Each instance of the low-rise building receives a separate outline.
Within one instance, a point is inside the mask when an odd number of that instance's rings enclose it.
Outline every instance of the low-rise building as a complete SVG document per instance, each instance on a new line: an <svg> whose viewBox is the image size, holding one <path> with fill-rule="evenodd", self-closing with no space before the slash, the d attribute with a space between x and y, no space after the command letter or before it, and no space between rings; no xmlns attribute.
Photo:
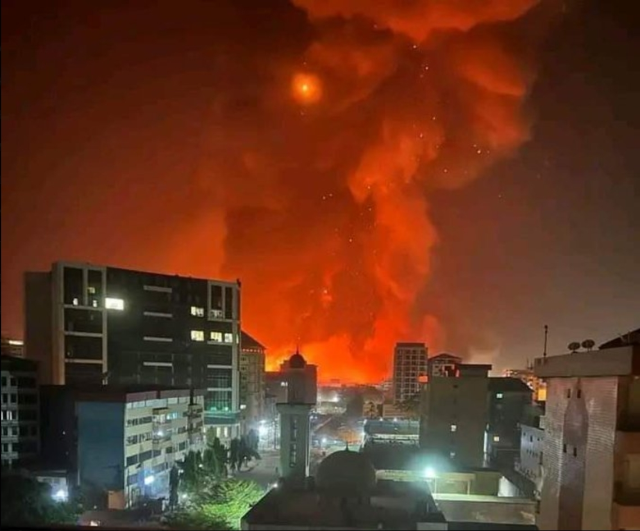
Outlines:
<svg viewBox="0 0 640 531"><path fill-rule="evenodd" d="M406 419L399 419L395 421L391 420L368 420L364 425L364 444L395 444L412 445L417 446L419 442L419 422L414 420Z"/></svg>
<svg viewBox="0 0 640 531"><path fill-rule="evenodd" d="M2 400L1 408L2 446L2 466L9 468L35 461L39 453L39 398L37 380L37 365L34 361L21 358L3 355L1 363L2 384L1 388Z"/></svg>
<svg viewBox="0 0 640 531"><path fill-rule="evenodd" d="M145 386L122 387L118 386L99 386L90 388L77 386L44 386L43 391L43 455L52 465L59 464L65 469L74 471L77 479L76 485L107 498L109 508L121 509L135 505L140 498L158 499L169 497L169 474L172 467L184 458L187 452L201 450L204 446L204 391L162 389Z"/></svg>
<svg viewBox="0 0 640 531"><path fill-rule="evenodd" d="M7 337L9 336L2 335L0 342L2 356L8 356L17 357L21 358L24 357L24 344L23 340Z"/></svg>
<svg viewBox="0 0 640 531"><path fill-rule="evenodd" d="M542 474L543 478L538 525L542 529L640 529L640 329L602 345L599 350L578 352L535 359L535 375L547 380L547 397L544 421L544 447L542 459Z"/></svg>

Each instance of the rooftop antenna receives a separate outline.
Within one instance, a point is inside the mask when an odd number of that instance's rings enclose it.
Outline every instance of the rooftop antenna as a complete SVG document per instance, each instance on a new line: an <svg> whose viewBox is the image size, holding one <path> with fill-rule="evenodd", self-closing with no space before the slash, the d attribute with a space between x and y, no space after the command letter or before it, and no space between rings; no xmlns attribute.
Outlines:
<svg viewBox="0 0 640 531"><path fill-rule="evenodd" d="M545 358L547 357L547 353L548 333L548 325L544 325L544 343L543 358Z"/></svg>

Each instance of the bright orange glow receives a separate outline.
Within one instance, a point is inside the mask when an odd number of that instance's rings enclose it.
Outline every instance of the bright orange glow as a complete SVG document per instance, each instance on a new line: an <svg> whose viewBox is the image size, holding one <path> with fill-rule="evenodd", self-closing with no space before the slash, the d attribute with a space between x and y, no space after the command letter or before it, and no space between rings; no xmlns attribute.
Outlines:
<svg viewBox="0 0 640 531"><path fill-rule="evenodd" d="M322 96L321 80L316 75L305 73L299 73L294 76L292 82L292 89L294 98L301 104L310 104L318 102Z"/></svg>

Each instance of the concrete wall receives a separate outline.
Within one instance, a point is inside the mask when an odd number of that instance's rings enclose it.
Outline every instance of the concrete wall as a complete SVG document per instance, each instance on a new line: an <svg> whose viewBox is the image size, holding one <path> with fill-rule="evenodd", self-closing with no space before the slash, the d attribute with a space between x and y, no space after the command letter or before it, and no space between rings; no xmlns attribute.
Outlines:
<svg viewBox="0 0 640 531"><path fill-rule="evenodd" d="M53 376L52 309L52 294L51 277L50 273L32 272L27 272L24 277L25 301L25 356L38 362L38 375L40 384L47 385L53 383Z"/></svg>
<svg viewBox="0 0 640 531"><path fill-rule="evenodd" d="M571 481L574 460L584 459L584 481L583 500L578 499L578 492L572 503L582 506L582 529L611 529L611 519L614 478L614 453L617 413L618 387L618 377L580 378L581 397L585 403L587 419L586 447L585 455L581 456L579 447L577 456L573 456L573 448L567 442L565 431L567 427L565 421L567 409L572 401L568 394L575 398L578 387L578 378L549 378L548 383L548 396L545 423L545 440L543 458L543 484L538 522L540 529L563 529L567 510L561 511L559 502L564 485L576 487Z"/></svg>

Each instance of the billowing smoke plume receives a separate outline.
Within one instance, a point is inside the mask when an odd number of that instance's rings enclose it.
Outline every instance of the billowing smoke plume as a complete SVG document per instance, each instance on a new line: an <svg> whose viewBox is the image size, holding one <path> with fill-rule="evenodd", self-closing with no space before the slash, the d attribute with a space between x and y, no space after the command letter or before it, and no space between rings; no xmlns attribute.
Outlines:
<svg viewBox="0 0 640 531"><path fill-rule="evenodd" d="M416 298L429 278L431 255L439 239L429 216L429 195L432 190L463 187L498 159L513 153L528 137L528 125L521 110L532 77L511 30L536 2L532 0L293 0L307 15L314 34L301 62L280 67L267 94L259 95L262 115L247 144L245 133L237 142L238 164L222 169L236 176L233 186L220 187L226 210L225 272L242 278L244 289L243 324L270 348L274 360L298 344L310 360L320 364L322 377L372 381L387 376L395 341L426 341L434 350L444 345L443 327L436 316L415 307ZM227 152L210 155L223 159L234 144L233 130L219 131ZM252 117L242 115L242 97L240 93L237 121L252 123ZM268 76L259 64L255 76Z"/></svg>

